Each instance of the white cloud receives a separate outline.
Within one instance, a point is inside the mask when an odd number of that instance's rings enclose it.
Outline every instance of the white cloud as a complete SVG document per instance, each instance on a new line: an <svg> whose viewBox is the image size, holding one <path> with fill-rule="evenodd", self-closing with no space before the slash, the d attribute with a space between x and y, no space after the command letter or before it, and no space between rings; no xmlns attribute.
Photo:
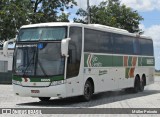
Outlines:
<svg viewBox="0 0 160 117"><path fill-rule="evenodd" d="M127 6L128 6L136 10L143 11L149 11L156 10L160 10L160 0L121 0L121 2Z"/></svg>
<svg viewBox="0 0 160 117"><path fill-rule="evenodd" d="M144 31L145 29L145 25L144 24L140 24L139 27L141 29Z"/></svg>
<svg viewBox="0 0 160 117"><path fill-rule="evenodd" d="M159 33L160 29L160 25L154 25L150 27L143 30L145 31L144 34L151 37L153 40L155 48L156 47L160 47L160 31Z"/></svg>
<svg viewBox="0 0 160 117"><path fill-rule="evenodd" d="M75 0L80 8L86 9L87 7L87 0ZM90 5L97 5L101 2L106 0L90 0Z"/></svg>
<svg viewBox="0 0 160 117"><path fill-rule="evenodd" d="M126 4L125 5L139 11L149 11L156 10L160 10L160 0L120 0L122 4ZM75 0L80 8L86 9L87 7L87 0ZM97 5L101 2L106 0L90 0L90 5Z"/></svg>

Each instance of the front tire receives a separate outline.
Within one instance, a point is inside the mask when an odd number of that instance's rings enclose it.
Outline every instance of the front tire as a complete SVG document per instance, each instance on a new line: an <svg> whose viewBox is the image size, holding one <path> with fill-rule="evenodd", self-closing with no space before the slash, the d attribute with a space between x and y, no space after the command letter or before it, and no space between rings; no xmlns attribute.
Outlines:
<svg viewBox="0 0 160 117"><path fill-rule="evenodd" d="M84 87L84 91L83 100L86 101L90 101L92 97L93 93L93 87L90 81L87 80Z"/></svg>
<svg viewBox="0 0 160 117"><path fill-rule="evenodd" d="M50 97L39 97L40 101L49 101Z"/></svg>

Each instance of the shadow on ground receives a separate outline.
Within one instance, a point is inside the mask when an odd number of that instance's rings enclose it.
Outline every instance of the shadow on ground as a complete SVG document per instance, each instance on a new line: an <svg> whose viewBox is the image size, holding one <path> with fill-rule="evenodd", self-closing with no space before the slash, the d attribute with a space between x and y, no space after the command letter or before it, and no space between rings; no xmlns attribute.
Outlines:
<svg viewBox="0 0 160 117"><path fill-rule="evenodd" d="M60 99L52 99L46 102L41 102L43 101L36 102L22 103L16 104L19 106L35 106L33 107L37 106L37 108L40 107L68 107L72 108L75 107L80 108L99 106L105 104L107 104L115 102L122 101L130 99L142 97L151 95L155 94L160 93L160 91L158 90L144 90L144 92L140 92L135 94L127 93L124 91L118 91L106 92L93 95L93 97L91 101L87 102L82 102L80 97L76 97Z"/></svg>

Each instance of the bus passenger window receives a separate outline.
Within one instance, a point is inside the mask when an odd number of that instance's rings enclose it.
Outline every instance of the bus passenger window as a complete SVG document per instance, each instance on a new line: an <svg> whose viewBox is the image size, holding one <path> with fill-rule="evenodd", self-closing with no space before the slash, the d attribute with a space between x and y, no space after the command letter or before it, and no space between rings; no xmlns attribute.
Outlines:
<svg viewBox="0 0 160 117"><path fill-rule="evenodd" d="M69 78L73 77L78 76L80 67L81 56L82 42L82 28L76 27L71 27L70 30L70 36L71 40L69 42L69 53L68 53L69 55L67 65L67 78Z"/></svg>

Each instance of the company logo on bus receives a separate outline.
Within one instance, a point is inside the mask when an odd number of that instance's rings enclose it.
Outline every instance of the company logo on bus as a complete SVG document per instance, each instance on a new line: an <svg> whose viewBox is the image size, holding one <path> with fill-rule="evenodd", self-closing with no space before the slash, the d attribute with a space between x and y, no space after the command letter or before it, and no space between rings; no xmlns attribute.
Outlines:
<svg viewBox="0 0 160 117"><path fill-rule="evenodd" d="M30 82L30 78L22 78L22 81L25 82Z"/></svg>
<svg viewBox="0 0 160 117"><path fill-rule="evenodd" d="M100 61L99 63L98 57L95 56L90 54L88 57L87 62L88 67L102 67L102 63Z"/></svg>
<svg viewBox="0 0 160 117"><path fill-rule="evenodd" d="M154 60L152 59L147 59L147 64L153 64L154 62Z"/></svg>
<svg viewBox="0 0 160 117"><path fill-rule="evenodd" d="M99 75L102 75L107 74L107 70L99 70Z"/></svg>

